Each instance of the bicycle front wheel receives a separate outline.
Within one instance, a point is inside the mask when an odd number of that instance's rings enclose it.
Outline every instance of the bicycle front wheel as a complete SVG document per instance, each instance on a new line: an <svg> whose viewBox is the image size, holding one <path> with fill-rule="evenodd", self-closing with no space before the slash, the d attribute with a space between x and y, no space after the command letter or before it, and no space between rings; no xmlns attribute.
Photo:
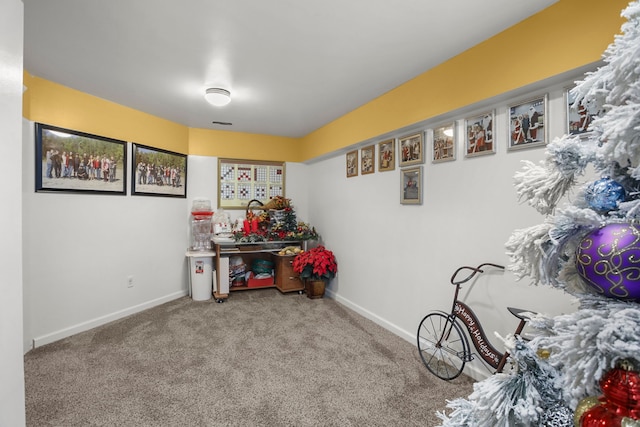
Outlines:
<svg viewBox="0 0 640 427"><path fill-rule="evenodd" d="M460 327L456 321L443 313L431 313L424 317L420 323L417 334L417 343L421 359L429 371L443 380L452 380L459 376L463 370L469 350L468 343Z"/></svg>

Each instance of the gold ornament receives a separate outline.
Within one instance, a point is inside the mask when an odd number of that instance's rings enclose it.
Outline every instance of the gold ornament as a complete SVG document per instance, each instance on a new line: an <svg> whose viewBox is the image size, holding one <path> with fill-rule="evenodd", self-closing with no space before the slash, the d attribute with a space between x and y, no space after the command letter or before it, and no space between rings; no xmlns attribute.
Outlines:
<svg viewBox="0 0 640 427"><path fill-rule="evenodd" d="M551 353L550 350L546 349L538 349L536 353L538 357L545 360L549 358Z"/></svg>
<svg viewBox="0 0 640 427"><path fill-rule="evenodd" d="M582 399L578 404L575 410L574 415L574 427L581 427L581 419L585 412L601 403L598 398L599 397L594 396L590 396Z"/></svg>

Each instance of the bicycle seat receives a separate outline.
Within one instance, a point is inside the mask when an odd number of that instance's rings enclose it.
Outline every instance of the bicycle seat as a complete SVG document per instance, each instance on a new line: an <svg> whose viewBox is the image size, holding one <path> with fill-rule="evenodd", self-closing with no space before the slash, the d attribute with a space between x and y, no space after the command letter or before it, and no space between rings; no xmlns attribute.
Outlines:
<svg viewBox="0 0 640 427"><path fill-rule="evenodd" d="M538 314L529 310L520 309L511 307L507 307L510 312L516 317L522 321L527 321L528 317L523 316L522 312L523 313L525 313Z"/></svg>

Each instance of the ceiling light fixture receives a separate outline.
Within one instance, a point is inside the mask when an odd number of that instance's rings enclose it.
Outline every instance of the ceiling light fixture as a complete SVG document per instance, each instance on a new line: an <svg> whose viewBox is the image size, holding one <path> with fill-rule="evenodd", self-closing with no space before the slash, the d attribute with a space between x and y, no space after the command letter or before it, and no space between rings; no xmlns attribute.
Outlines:
<svg viewBox="0 0 640 427"><path fill-rule="evenodd" d="M231 100L231 95L229 91L224 89L218 88L206 88L205 98L209 103L215 106L223 106L228 104Z"/></svg>

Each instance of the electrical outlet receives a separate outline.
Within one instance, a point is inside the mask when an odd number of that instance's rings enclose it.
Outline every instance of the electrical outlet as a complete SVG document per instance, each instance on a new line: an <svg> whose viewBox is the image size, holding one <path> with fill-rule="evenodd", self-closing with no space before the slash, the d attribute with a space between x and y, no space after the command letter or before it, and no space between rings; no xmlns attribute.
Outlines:
<svg viewBox="0 0 640 427"><path fill-rule="evenodd" d="M132 276L128 276L127 279L127 287L130 288L134 287L134 280L133 282L134 277Z"/></svg>

